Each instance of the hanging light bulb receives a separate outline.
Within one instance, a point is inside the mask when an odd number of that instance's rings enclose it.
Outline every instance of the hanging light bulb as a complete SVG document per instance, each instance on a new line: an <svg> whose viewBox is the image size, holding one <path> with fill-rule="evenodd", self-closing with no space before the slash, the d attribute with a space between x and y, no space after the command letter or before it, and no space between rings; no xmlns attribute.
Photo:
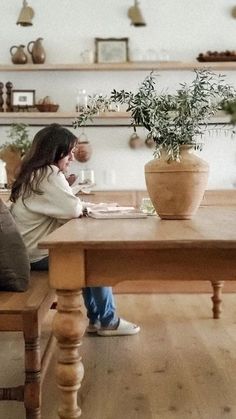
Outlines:
<svg viewBox="0 0 236 419"><path fill-rule="evenodd" d="M30 7L28 5L26 0L23 0L23 6L20 12L18 19L16 23L17 25L26 26L32 26L32 19L34 15L34 10Z"/></svg>
<svg viewBox="0 0 236 419"><path fill-rule="evenodd" d="M146 26L146 23L143 17L142 13L138 4L138 0L135 0L135 2L134 6L130 7L128 10L128 17L129 17L131 21L131 25L133 25L137 27L144 26Z"/></svg>

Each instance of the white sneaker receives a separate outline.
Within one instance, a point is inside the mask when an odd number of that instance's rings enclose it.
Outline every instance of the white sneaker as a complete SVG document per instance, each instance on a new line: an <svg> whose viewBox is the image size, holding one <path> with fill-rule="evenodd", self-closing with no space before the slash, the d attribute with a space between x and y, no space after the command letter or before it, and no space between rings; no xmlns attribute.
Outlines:
<svg viewBox="0 0 236 419"><path fill-rule="evenodd" d="M97 329L97 334L100 336L117 336L134 335L140 332L140 327L133 323L127 321L121 318L119 318L118 326L114 329L105 328L101 328Z"/></svg>
<svg viewBox="0 0 236 419"><path fill-rule="evenodd" d="M95 323L89 323L89 324L86 329L86 332L89 333L97 333L98 329L100 329L101 326L100 321L97 320Z"/></svg>

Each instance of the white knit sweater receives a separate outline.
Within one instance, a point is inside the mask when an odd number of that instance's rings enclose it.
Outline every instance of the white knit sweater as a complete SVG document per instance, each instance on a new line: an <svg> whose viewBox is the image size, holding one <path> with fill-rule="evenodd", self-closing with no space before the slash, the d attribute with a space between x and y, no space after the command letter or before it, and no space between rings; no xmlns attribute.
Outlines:
<svg viewBox="0 0 236 419"><path fill-rule="evenodd" d="M74 195L72 189L69 185L63 173L53 164L52 169L48 168L48 174L40 184L40 189L43 193L42 195L34 194L23 201L20 197L16 203L12 204L11 208L11 212L21 233L30 257L30 262L35 262L48 255L47 249L38 249L38 242L46 237L50 233L70 219L79 217L82 213L83 205L80 199Z"/></svg>

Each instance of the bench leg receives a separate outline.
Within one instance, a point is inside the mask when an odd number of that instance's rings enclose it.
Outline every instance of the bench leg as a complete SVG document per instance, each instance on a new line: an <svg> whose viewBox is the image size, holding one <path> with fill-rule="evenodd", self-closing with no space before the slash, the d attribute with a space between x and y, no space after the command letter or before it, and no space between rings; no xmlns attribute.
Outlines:
<svg viewBox="0 0 236 419"><path fill-rule="evenodd" d="M213 314L213 318L215 319L219 319L222 311L221 306L222 308L222 289L224 285L224 281L211 281L211 282L213 289L213 296L211 297L213 304L213 309L212 307Z"/></svg>
<svg viewBox="0 0 236 419"><path fill-rule="evenodd" d="M59 351L56 372L57 383L61 394L58 412L59 418L64 419L77 419L81 414L81 410L77 403L77 393L84 375L84 371L78 349L80 345L80 341L85 331L86 323L81 310L81 290L75 290L71 291L63 290L58 290L57 293L58 297L57 312L54 317L53 324L53 331L58 343Z"/></svg>
<svg viewBox="0 0 236 419"><path fill-rule="evenodd" d="M24 399L24 403L26 411L26 419L41 419L41 387L40 383L41 367L40 344L40 332L37 312L29 309L24 312L23 317L23 329L25 344L25 380Z"/></svg>

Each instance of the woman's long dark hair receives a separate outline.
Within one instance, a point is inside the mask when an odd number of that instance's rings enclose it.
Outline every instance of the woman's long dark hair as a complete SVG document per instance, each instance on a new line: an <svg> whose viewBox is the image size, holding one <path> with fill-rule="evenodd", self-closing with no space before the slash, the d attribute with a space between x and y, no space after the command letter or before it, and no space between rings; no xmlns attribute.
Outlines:
<svg viewBox="0 0 236 419"><path fill-rule="evenodd" d="M32 193L41 194L43 193L40 189L40 184L47 172L47 168L54 164L57 164L59 160L67 156L76 144L77 142L77 137L67 129L58 124L52 124L40 130L35 136L31 146L24 158L18 175L12 186L10 201L15 202L21 195L23 199L29 197Z"/></svg>

